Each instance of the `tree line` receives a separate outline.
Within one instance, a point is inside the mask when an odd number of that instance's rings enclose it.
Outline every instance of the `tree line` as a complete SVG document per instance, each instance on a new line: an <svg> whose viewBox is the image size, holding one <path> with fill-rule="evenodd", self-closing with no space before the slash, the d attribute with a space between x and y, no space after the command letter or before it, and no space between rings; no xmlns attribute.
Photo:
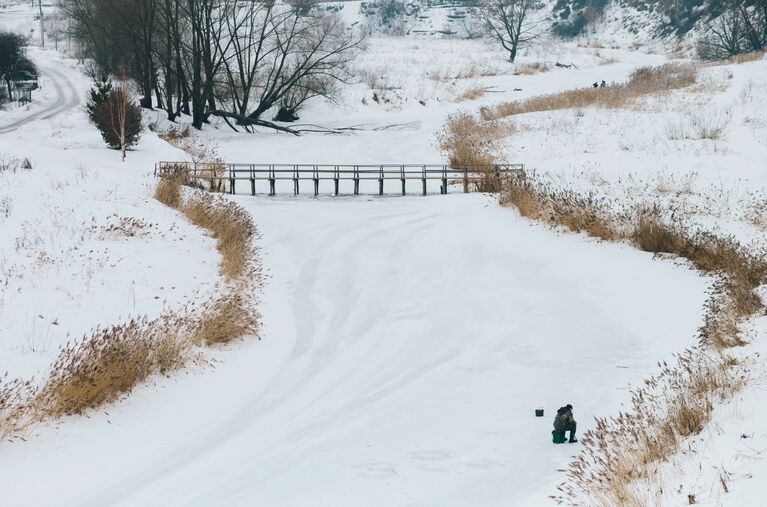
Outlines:
<svg viewBox="0 0 767 507"><path fill-rule="evenodd" d="M193 126L199 129L212 116L223 117L232 127L258 125L290 131L264 117L268 110L279 109L277 120L291 120L306 101L314 97L334 98L339 86L351 78L349 64L363 41L363 33L347 28L339 16L324 10L310 0L295 0L290 3L262 0L62 0L62 9L70 20L71 34L81 45L86 55L94 60L101 71L132 78L138 84L143 108L162 108L172 122L181 114L191 115Z"/></svg>

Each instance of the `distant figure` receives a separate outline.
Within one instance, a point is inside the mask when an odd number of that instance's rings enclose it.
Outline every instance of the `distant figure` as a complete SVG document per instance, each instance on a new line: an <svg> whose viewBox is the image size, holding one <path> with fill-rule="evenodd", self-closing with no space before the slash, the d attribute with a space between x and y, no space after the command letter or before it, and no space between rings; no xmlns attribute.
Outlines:
<svg viewBox="0 0 767 507"><path fill-rule="evenodd" d="M599 86L600 85L596 82L593 83L593 88L598 88Z"/></svg>
<svg viewBox="0 0 767 507"><path fill-rule="evenodd" d="M606 87L606 83L605 80L602 80L600 86L600 88L604 88Z"/></svg>
<svg viewBox="0 0 767 507"><path fill-rule="evenodd" d="M553 439L553 443L557 444L566 442L565 433L569 431L570 433L569 442L572 443L578 442L575 436L576 426L576 422L573 416L573 406L569 404L558 409L554 422L554 430L552 431Z"/></svg>

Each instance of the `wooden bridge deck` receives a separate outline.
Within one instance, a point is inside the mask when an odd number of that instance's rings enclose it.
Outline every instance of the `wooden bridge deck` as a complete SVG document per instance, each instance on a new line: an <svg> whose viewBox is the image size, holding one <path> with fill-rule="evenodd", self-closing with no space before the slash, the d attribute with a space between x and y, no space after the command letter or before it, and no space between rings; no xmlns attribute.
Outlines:
<svg viewBox="0 0 767 507"><path fill-rule="evenodd" d="M384 181L391 180L400 182L402 196L407 194L407 181L421 181L421 195L427 195L427 180L440 180L440 194L446 194L451 183L462 184L464 192L468 192L470 184L488 177L488 175L499 176L524 172L523 164L506 164L475 166L391 164L375 165L317 165L295 164L234 164L179 162L169 162L165 161L155 164L155 174L159 176L180 175L193 182L207 185L212 189L226 190L232 194L236 193L236 185L238 181L249 181L251 193L254 197L257 193L256 181L268 181L268 195L276 195L276 183L281 180L292 181L294 195L300 194L300 182L305 181L313 182L313 195L318 197L320 181L333 181L333 195L339 195L340 181L353 181L353 195L360 194L360 181L378 181L378 195L384 195Z"/></svg>

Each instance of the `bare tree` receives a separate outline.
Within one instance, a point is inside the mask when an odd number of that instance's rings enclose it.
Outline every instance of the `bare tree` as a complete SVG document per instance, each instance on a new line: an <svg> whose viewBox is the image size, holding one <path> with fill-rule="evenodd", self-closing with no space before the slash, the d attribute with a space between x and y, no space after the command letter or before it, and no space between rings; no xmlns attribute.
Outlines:
<svg viewBox="0 0 767 507"><path fill-rule="evenodd" d="M723 59L747 52L764 50L767 45L767 0L758 0L748 3L744 0L729 0L723 4L723 12L707 23L705 33L699 42L697 48L698 56L704 59Z"/></svg>
<svg viewBox="0 0 767 507"><path fill-rule="evenodd" d="M535 0L480 0L479 5L479 13L493 35L509 53L509 61L514 63L519 48L531 42L542 34L540 23L532 19L536 8Z"/></svg>
<svg viewBox="0 0 767 507"><path fill-rule="evenodd" d="M331 98L336 84L345 82L352 77L347 67L364 38L362 33L347 30L340 17L302 4L291 6L254 2L246 7L238 6L228 11L226 43L230 46L219 51L223 56L224 84L221 88L223 98L229 99L229 111L215 110L211 114L233 119L240 125L261 125L291 131L261 118L265 112L278 105L287 106L294 110L313 97Z"/></svg>

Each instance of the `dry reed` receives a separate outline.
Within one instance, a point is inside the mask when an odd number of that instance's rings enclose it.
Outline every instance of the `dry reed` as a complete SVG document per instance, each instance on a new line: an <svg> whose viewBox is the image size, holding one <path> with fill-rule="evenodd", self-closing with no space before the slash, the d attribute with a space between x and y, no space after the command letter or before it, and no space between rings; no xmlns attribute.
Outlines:
<svg viewBox="0 0 767 507"><path fill-rule="evenodd" d="M625 107L630 101L642 96L661 93L690 86L696 82L697 76L695 68L689 65L675 64L671 63L658 67L644 67L636 69L631 73L628 82L622 84L614 83L604 88L579 88L558 93L536 96L525 100L503 103L493 107L480 109L480 115L483 120L495 120L506 117L526 113L564 109L592 107L615 108Z"/></svg>
<svg viewBox="0 0 767 507"><path fill-rule="evenodd" d="M437 134L439 148L447 155L451 166L459 168L466 168L470 171L475 173L480 177L472 179L474 185L478 191L494 192L500 190L500 180L492 169L495 164L502 163L502 154L503 138L513 132L513 127L507 124L495 121L488 122L479 120L472 114L462 111L447 117L446 127Z"/></svg>

